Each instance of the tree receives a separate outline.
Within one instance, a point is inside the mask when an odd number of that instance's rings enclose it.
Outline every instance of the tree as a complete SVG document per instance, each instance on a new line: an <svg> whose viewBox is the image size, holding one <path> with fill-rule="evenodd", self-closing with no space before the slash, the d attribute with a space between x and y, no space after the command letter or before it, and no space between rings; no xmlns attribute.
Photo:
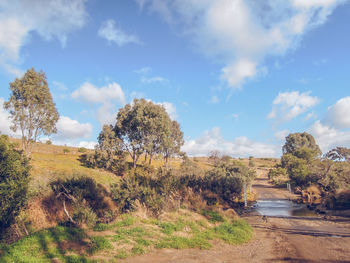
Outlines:
<svg viewBox="0 0 350 263"><path fill-rule="evenodd" d="M3 233L11 224L15 223L15 219L21 210L26 205L29 180L29 160L14 149L14 145L10 143L7 136L3 135L0 138L0 237Z"/></svg>
<svg viewBox="0 0 350 263"><path fill-rule="evenodd" d="M315 155L316 156L321 154L321 151L319 147L316 143L314 137L310 134L309 134L305 132L303 133L296 133L290 134L286 137L286 141L282 149L284 155L285 154L291 154L295 155L300 148L307 148L313 151Z"/></svg>
<svg viewBox="0 0 350 263"><path fill-rule="evenodd" d="M325 154L325 157L333 161L343 161L350 162L350 149L343 147L336 147L336 148L329 151Z"/></svg>
<svg viewBox="0 0 350 263"><path fill-rule="evenodd" d="M176 154L180 154L180 149L183 144L184 144L183 133L181 130L179 123L177 121L173 120L170 125L170 132L166 133L164 138L162 147L163 151L162 150L165 161L165 165L168 166L168 162L171 157Z"/></svg>
<svg viewBox="0 0 350 263"><path fill-rule="evenodd" d="M104 125L103 128L98 137L98 143L96 146L96 151L95 156L97 160L99 167L104 168L110 170L114 170L114 166L118 166L115 159L117 157L118 161L124 163L124 154L122 150L122 142L116 135L113 129L113 125ZM115 169L118 170L120 169Z"/></svg>
<svg viewBox="0 0 350 263"><path fill-rule="evenodd" d="M59 116L51 95L46 78L45 73L41 71L37 73L33 67L27 71L22 78L17 78L12 82L10 84L10 89L12 93L9 101L5 102L4 106L6 110L9 110L13 125L10 128L15 132L20 129L22 137L22 148L27 157L31 154L32 142L36 142L39 137L43 135L47 136L56 132L56 124L59 118Z"/></svg>
<svg viewBox="0 0 350 263"><path fill-rule="evenodd" d="M117 117L117 121L114 127L114 131L116 135L122 143L122 149L128 152L133 162L133 167L136 168L136 164L140 156L144 154L149 157L149 163L151 163L152 157L156 154L163 153L166 162L174 153L180 152L180 148L183 143L183 135L177 122L170 119L163 106L155 104L144 99L135 99L132 104L128 104L123 108L119 110Z"/></svg>

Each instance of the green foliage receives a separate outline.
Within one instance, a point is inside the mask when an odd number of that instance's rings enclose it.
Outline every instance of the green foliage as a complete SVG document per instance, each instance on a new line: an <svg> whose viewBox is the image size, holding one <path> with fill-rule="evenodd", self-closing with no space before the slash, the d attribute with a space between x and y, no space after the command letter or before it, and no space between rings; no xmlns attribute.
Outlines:
<svg viewBox="0 0 350 263"><path fill-rule="evenodd" d="M13 124L10 128L15 132L19 129L22 133L22 148L28 157L31 152L32 143L37 141L38 138L42 135L49 135L56 132L56 124L59 118L59 116L51 95L47 82L45 73L41 71L37 73L33 67L27 71L22 78L17 78L12 82L10 84L10 89L12 93L10 99L4 105L5 109L9 110L10 116Z"/></svg>
<svg viewBox="0 0 350 263"><path fill-rule="evenodd" d="M89 227L93 227L98 219L97 220L97 216L102 218L107 210L107 205L104 201L104 197L106 194L102 187L96 184L96 183L92 178L86 177L74 177L67 180L59 179L51 183L50 185L53 191L54 195L63 201L67 201L72 203L74 210L73 219L76 219L78 224L85 224L89 226Z"/></svg>
<svg viewBox="0 0 350 263"><path fill-rule="evenodd" d="M349 149L345 147L336 147L325 154L325 157L333 161L345 161L350 162L350 149Z"/></svg>
<svg viewBox="0 0 350 263"><path fill-rule="evenodd" d="M119 183L111 186L111 192L113 200L118 203L120 207L123 212L134 211L136 207L135 206L137 200L148 207L155 215L158 215L162 209L164 198L158 194L151 179L148 177L136 174L133 174L123 178Z"/></svg>
<svg viewBox="0 0 350 263"><path fill-rule="evenodd" d="M23 156L15 150L13 146L9 141L7 136L1 134L0 139L0 236L3 236L4 232L11 224L15 222L15 219L21 210L26 205L29 180L29 161Z"/></svg>
<svg viewBox="0 0 350 263"><path fill-rule="evenodd" d="M50 140L48 140L44 143L47 145L52 145L52 141Z"/></svg>
<svg viewBox="0 0 350 263"><path fill-rule="evenodd" d="M155 104L144 99L134 99L133 103L125 105L125 107L119 110L117 117L117 121L114 128L115 133L118 139L122 142L123 150L128 152L133 162L133 167L136 168L136 164L141 154L145 154L149 156L149 162L151 162L152 158L155 154L163 154L166 161L174 154L180 153L180 147L184 144L182 132L179 125L176 121L172 121L163 106Z"/></svg>
<svg viewBox="0 0 350 263"><path fill-rule="evenodd" d="M87 152L87 149L85 147L82 147L78 148L78 150L79 153L83 153Z"/></svg>
<svg viewBox="0 0 350 263"><path fill-rule="evenodd" d="M249 184L256 176L255 172L242 164L238 162L235 162L231 164L223 164L207 172L203 179L201 188L212 192L216 194L226 202L231 202L233 199L241 194L243 188L243 184L245 183Z"/></svg>
<svg viewBox="0 0 350 263"><path fill-rule="evenodd" d="M75 204L74 204L73 208L74 208L73 220L79 224L77 225L86 225L91 228L95 226L98 219L97 215L96 214L92 209L92 208L79 202Z"/></svg>
<svg viewBox="0 0 350 263"><path fill-rule="evenodd" d="M286 154L282 156L282 166L286 168L290 179L297 185L303 187L310 185L312 181L311 173L308 164L306 160L297 157L291 154Z"/></svg>
<svg viewBox="0 0 350 263"><path fill-rule="evenodd" d="M303 133L297 133L289 134L286 138L286 142L283 147L282 150L283 150L283 154L291 154L296 155L296 151L301 148L307 148L313 151L316 155L316 156L321 154L321 151L319 147L316 143L314 137L310 134L309 134L305 132Z"/></svg>
<svg viewBox="0 0 350 263"><path fill-rule="evenodd" d="M64 154L67 154L71 151L67 148L64 148L63 151Z"/></svg>
<svg viewBox="0 0 350 263"><path fill-rule="evenodd" d="M269 174L268 172L268 176L269 180L274 180L276 178L281 177L285 178L287 177L287 173L286 169L281 167L278 167L274 169L270 169Z"/></svg>
<svg viewBox="0 0 350 263"><path fill-rule="evenodd" d="M249 157L249 164L248 162L249 167L255 167L255 163L254 158Z"/></svg>

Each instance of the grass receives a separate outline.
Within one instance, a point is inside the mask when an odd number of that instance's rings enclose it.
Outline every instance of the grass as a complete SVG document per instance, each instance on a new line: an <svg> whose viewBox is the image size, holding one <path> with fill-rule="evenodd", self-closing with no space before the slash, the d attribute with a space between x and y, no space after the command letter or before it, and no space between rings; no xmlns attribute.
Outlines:
<svg viewBox="0 0 350 263"><path fill-rule="evenodd" d="M102 236L95 236L91 237L91 246L90 250L91 254L94 254L99 251L107 251L111 249L112 249L112 245L109 239L106 238Z"/></svg>
<svg viewBox="0 0 350 263"><path fill-rule="evenodd" d="M224 218L217 212L208 210L203 210L202 209L201 214L204 216L211 222L213 223L220 222L224 222Z"/></svg>
<svg viewBox="0 0 350 263"><path fill-rule="evenodd" d="M56 258L62 262L111 262L131 256L144 254L151 250L164 248L183 249L191 248L210 249L214 240L221 240L229 244L235 245L247 242L252 236L252 229L246 221L240 219L232 220L220 216L215 212L211 213L205 212L205 215L216 219L211 221L202 215L183 209L177 212L168 213L165 219L143 219L130 215L125 215L115 222L110 224L97 224L94 230L85 231L74 228L58 227L40 231L9 246L0 246L1 257L0 262L51 262ZM91 260L92 255L94 260Z"/></svg>
<svg viewBox="0 0 350 263"><path fill-rule="evenodd" d="M66 252L70 252L68 248L63 250L62 246L69 243L72 244L87 245L82 239L86 238L86 234L81 229L64 227L59 226L59 227L52 228L40 231L32 235L25 237L19 241L9 246L2 250L2 257L0 258L0 262L6 263L15 262L50 262L56 258L64 262L95 262L82 255L66 255Z"/></svg>

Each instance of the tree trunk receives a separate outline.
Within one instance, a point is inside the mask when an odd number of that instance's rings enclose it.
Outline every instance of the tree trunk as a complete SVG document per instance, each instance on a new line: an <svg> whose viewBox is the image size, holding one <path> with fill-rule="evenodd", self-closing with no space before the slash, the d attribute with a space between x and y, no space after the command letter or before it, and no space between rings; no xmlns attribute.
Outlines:
<svg viewBox="0 0 350 263"><path fill-rule="evenodd" d="M76 223L69 214L66 208L65 201L63 198L63 208L65 213L70 221L71 222L74 224L76 224Z"/></svg>
<svg viewBox="0 0 350 263"><path fill-rule="evenodd" d="M153 155L150 155L149 160L149 165L151 165Z"/></svg>

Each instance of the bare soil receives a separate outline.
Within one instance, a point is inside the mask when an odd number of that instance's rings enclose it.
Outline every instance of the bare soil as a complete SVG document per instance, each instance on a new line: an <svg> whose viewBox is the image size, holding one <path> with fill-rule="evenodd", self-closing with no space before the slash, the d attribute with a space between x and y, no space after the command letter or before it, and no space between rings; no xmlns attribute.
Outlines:
<svg viewBox="0 0 350 263"><path fill-rule="evenodd" d="M319 215L304 217L268 217L267 222L260 215L255 212L247 212L242 217L246 219L254 228L254 238L249 242L245 244L237 246L228 245L222 242L216 242L210 250L189 249L185 250L166 249L156 250L146 255L128 258L122 262L138 262L143 263L150 262L155 263L162 262L181 263L179 262L194 263L201 262L205 263L254 262L290 262L321 263L350 262L350 220L347 218L337 217L325 218ZM254 191L258 194L258 199L294 199L297 197L284 189L277 188L268 183L267 175L267 171L263 170L258 170L259 175L253 186Z"/></svg>

